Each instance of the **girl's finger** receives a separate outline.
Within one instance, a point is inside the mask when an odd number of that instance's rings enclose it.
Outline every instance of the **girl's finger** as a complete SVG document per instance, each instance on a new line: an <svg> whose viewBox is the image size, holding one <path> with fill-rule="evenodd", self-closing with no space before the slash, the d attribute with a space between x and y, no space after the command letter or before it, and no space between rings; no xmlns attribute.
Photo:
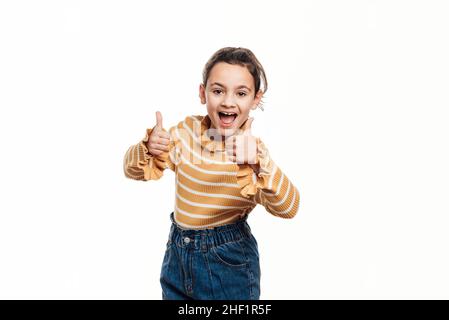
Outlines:
<svg viewBox="0 0 449 320"><path fill-rule="evenodd" d="M169 145L170 141L171 140L163 137L158 137L160 138L155 139L154 143L162 144L165 145Z"/></svg>
<svg viewBox="0 0 449 320"><path fill-rule="evenodd" d="M154 149L164 151L169 151L169 147L165 145L154 143L151 144L152 149Z"/></svg>
<svg viewBox="0 0 449 320"><path fill-rule="evenodd" d="M163 138L170 139L170 135L169 133L164 131L160 131L159 133L159 137Z"/></svg>
<svg viewBox="0 0 449 320"><path fill-rule="evenodd" d="M163 153L162 151L158 150L150 150L150 153L156 156L157 156Z"/></svg>

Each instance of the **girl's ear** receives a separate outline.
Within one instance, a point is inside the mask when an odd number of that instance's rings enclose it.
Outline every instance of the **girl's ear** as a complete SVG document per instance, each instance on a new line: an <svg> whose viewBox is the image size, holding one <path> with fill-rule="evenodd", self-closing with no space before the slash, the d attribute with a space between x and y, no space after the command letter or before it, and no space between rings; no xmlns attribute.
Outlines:
<svg viewBox="0 0 449 320"><path fill-rule="evenodd" d="M205 89L204 85L201 83L199 87L199 96L201 103L202 104L206 104L206 100Z"/></svg>
<svg viewBox="0 0 449 320"><path fill-rule="evenodd" d="M255 110L259 104L262 98L263 94L262 90L259 90L255 97L254 101L254 105L250 108L253 110Z"/></svg>

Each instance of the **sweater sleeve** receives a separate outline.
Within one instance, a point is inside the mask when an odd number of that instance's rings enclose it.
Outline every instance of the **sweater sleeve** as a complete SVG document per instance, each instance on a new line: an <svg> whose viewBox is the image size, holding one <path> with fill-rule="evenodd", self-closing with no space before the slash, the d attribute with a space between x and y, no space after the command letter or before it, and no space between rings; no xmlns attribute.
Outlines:
<svg viewBox="0 0 449 320"><path fill-rule="evenodd" d="M258 145L257 158L259 169L257 175L252 168L247 164L239 165L239 169L237 173L237 181L240 186L242 195L247 198L254 196L254 200L259 204L263 205L268 212L275 216L283 218L293 218L296 214L298 210L300 197L299 192L296 188L270 157L268 150L263 142L258 137Z"/></svg>
<svg viewBox="0 0 449 320"><path fill-rule="evenodd" d="M147 143L153 129L146 129L145 137L138 143L129 147L124 157L123 166L125 177L136 180L157 180L161 178L165 169L168 168L175 172L176 165L174 159L174 155L176 151L176 141L173 137L173 128L170 129L170 138L169 151L164 152L156 156L149 153L146 143Z"/></svg>

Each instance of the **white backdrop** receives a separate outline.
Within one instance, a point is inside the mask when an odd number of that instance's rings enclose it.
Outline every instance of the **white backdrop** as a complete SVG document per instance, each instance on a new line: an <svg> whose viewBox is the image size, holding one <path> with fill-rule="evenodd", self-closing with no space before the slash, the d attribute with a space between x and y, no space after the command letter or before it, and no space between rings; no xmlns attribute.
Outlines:
<svg viewBox="0 0 449 320"><path fill-rule="evenodd" d="M256 1L1 1L0 6L0 130L1 147L0 170L0 299L161 299L159 275L170 224L169 216L174 204L174 173L167 170L161 180L143 182L126 179L121 165L127 148L144 137L145 129L155 125L155 110L162 111L165 128L176 124L190 114L206 115L206 107L199 102L198 89L204 64L215 51L224 46L250 47L266 69L269 84L264 111L254 110L253 132L266 143L272 157L302 194L299 213L292 221L274 217L258 205L248 220L259 243L262 270L261 299L342 299L449 298L448 213L448 143L449 5L443 1Z"/></svg>

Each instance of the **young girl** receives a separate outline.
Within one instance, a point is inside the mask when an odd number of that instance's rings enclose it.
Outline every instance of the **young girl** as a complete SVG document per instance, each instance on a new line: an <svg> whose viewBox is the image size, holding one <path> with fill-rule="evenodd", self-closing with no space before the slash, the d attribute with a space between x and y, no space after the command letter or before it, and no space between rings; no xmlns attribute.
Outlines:
<svg viewBox="0 0 449 320"><path fill-rule="evenodd" d="M226 47L219 50L206 63L203 73L203 82L199 87L199 96L202 104L206 104L207 112L206 116L190 115L167 131L163 129L161 112L156 112L156 126L146 130L146 136L137 144L129 147L124 159L124 172L126 177L137 180L158 180L166 168L173 170L176 178L175 205L170 215L172 223L168 239L160 277L163 299L260 299L260 270L258 246L247 222L248 215L259 203L272 215L283 218L292 218L296 215L299 204L299 192L271 158L263 142L251 134L251 124L254 118L248 118L250 111L260 107L261 99L268 88L264 70L255 56L250 50L243 48Z"/></svg>

